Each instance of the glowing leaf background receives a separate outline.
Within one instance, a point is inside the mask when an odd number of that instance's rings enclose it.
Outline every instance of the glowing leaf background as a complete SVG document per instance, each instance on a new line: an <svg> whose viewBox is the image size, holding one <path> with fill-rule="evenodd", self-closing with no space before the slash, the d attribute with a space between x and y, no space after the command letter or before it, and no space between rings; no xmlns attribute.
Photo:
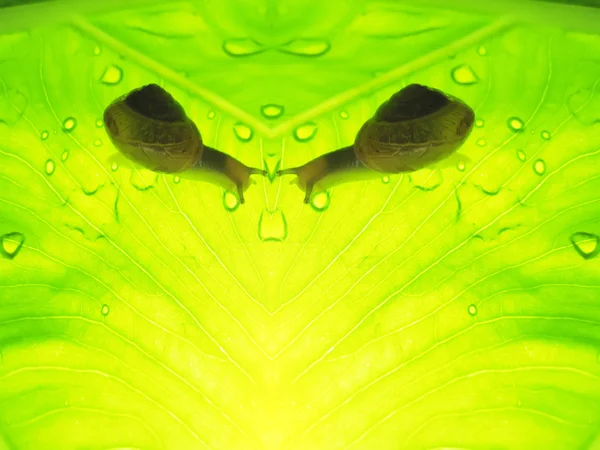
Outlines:
<svg viewBox="0 0 600 450"><path fill-rule="evenodd" d="M599 448L600 412L600 36L584 31L516 21L496 14L404 5L394 2L245 1L168 3L73 18L65 22L2 33L0 44L0 448L23 449L549 449ZM477 124L462 152L472 160L464 165L341 185L314 197L311 207L302 203L303 194L287 178L259 179L239 206L231 194L209 184L111 166L107 159L114 152L100 121L104 107L120 94L150 82L160 83L182 103L208 143L249 164L274 170L297 165L352 142L358 128L390 94L413 82L434 86L467 102L476 110ZM597 10L588 10L590 24L599 17Z"/></svg>

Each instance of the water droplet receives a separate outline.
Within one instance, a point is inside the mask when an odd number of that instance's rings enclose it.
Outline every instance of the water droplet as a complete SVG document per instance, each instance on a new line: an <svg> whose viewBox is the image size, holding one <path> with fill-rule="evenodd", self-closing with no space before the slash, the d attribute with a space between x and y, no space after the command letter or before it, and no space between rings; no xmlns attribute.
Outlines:
<svg viewBox="0 0 600 450"><path fill-rule="evenodd" d="M96 123L96 127L101 128L103 127L103 121L101 119L97 119L99 120L96 120L95 125Z"/></svg>
<svg viewBox="0 0 600 450"><path fill-rule="evenodd" d="M74 130L77 125L77 120L73 117L68 117L63 123L63 129L70 132L70 131Z"/></svg>
<svg viewBox="0 0 600 450"><path fill-rule="evenodd" d="M69 156L69 150L67 149L65 149L62 154L61 157L61 159L63 162L67 160Z"/></svg>
<svg viewBox="0 0 600 450"><path fill-rule="evenodd" d="M480 128L484 126L484 120L482 119L477 119L475 122L475 126Z"/></svg>
<svg viewBox="0 0 600 450"><path fill-rule="evenodd" d="M280 117L284 112L284 107L280 105L274 104L266 104L261 107L261 114L268 119L274 119Z"/></svg>
<svg viewBox="0 0 600 450"><path fill-rule="evenodd" d="M594 234L585 232L577 232L570 235L570 240L574 247L577 252L585 259L592 259L600 253L600 237Z"/></svg>
<svg viewBox="0 0 600 450"><path fill-rule="evenodd" d="M316 39L297 39L279 48L279 50L285 53L290 53L295 55L308 56L322 56L330 50L331 46L327 40L323 39Z"/></svg>
<svg viewBox="0 0 600 450"><path fill-rule="evenodd" d="M390 181L389 175L388 177L387 175L382 177L382 181L384 184L388 184Z"/></svg>
<svg viewBox="0 0 600 450"><path fill-rule="evenodd" d="M471 85L477 83L478 79L476 75L473 71L471 67L465 64L453 68L452 73L452 77L455 82L462 85Z"/></svg>
<svg viewBox="0 0 600 450"><path fill-rule="evenodd" d="M45 166L45 170L46 174L50 175L53 174L54 170L55 170L55 166L54 162L50 159L48 161L47 159Z"/></svg>
<svg viewBox="0 0 600 450"><path fill-rule="evenodd" d="M425 168L416 172L414 172L409 175L409 179L412 183L416 189L426 192L432 191L436 189L442 184L443 180L441 171L436 169Z"/></svg>
<svg viewBox="0 0 600 450"><path fill-rule="evenodd" d="M518 132L522 131L524 127L524 123L520 118L516 117L512 117L508 119L507 123L509 128L513 131Z"/></svg>
<svg viewBox="0 0 600 450"><path fill-rule="evenodd" d="M330 196L327 191L323 191L318 193L312 197L311 201L311 205L315 210L319 212L323 211L329 207L330 201Z"/></svg>
<svg viewBox="0 0 600 450"><path fill-rule="evenodd" d="M545 130L541 132L541 137L546 140L550 140L551 137L550 132L549 132Z"/></svg>
<svg viewBox="0 0 600 450"><path fill-rule="evenodd" d="M0 252L5 258L10 259L15 258L21 249L25 240L25 236L19 232L12 232L0 236Z"/></svg>
<svg viewBox="0 0 600 450"><path fill-rule="evenodd" d="M223 204L226 210L230 212L231 212L235 211L238 207L240 203L238 197L232 192L226 191L223 196Z"/></svg>
<svg viewBox="0 0 600 450"><path fill-rule="evenodd" d="M108 315L110 311L110 307L108 305L104 304L101 309L101 313L103 316L107 316Z"/></svg>
<svg viewBox="0 0 600 450"><path fill-rule="evenodd" d="M268 155L264 160L264 166L267 172L267 176L268 180L272 183L275 179L277 175L276 173L279 169L281 164L281 160L278 154Z"/></svg>
<svg viewBox="0 0 600 450"><path fill-rule="evenodd" d="M477 53L481 56L483 56L487 54L487 52L484 46L480 46L477 51Z"/></svg>
<svg viewBox="0 0 600 450"><path fill-rule="evenodd" d="M472 304L468 306L468 311L469 315L473 316L477 315L478 311L477 306L474 304Z"/></svg>
<svg viewBox="0 0 600 450"><path fill-rule="evenodd" d="M176 175L177 176L174 176L173 180L175 184L179 184L180 182L180 177Z"/></svg>
<svg viewBox="0 0 600 450"><path fill-rule="evenodd" d="M464 161L463 163L462 161L457 164L457 169L462 172L463 171L465 170L465 166Z"/></svg>
<svg viewBox="0 0 600 450"><path fill-rule="evenodd" d="M45 130L41 133L41 139L44 140L48 139L49 135L49 132Z"/></svg>
<svg viewBox="0 0 600 450"><path fill-rule="evenodd" d="M305 142L308 141L314 137L317 131L317 126L313 123L308 123L299 127L295 130L294 135L295 139L301 142Z"/></svg>
<svg viewBox="0 0 600 450"><path fill-rule="evenodd" d="M251 128L248 127L248 126L241 123L236 123L234 126L234 132L237 138L243 142L247 142L251 140L253 136L253 132Z"/></svg>
<svg viewBox="0 0 600 450"><path fill-rule="evenodd" d="M114 172L118 170L118 164L115 162L113 162L111 166L111 170Z"/></svg>
<svg viewBox="0 0 600 450"><path fill-rule="evenodd" d="M545 168L545 163L543 160L539 159L534 164L534 171L539 175L543 175L545 171L546 167Z"/></svg>
<svg viewBox="0 0 600 450"><path fill-rule="evenodd" d="M97 139L94 141L94 145L97 147L101 146L102 144L102 143L101 139Z"/></svg>
<svg viewBox="0 0 600 450"><path fill-rule="evenodd" d="M518 150L517 152L517 156L519 160L524 161L526 160L526 156L524 152L522 150Z"/></svg>
<svg viewBox="0 0 600 450"><path fill-rule="evenodd" d="M134 188L140 191L146 191L154 187L158 179L158 173L145 169L136 169L131 172L130 178L130 182Z"/></svg>
<svg viewBox="0 0 600 450"><path fill-rule="evenodd" d="M485 139L480 139L475 143L479 146L482 147L486 145L486 143Z"/></svg>
<svg viewBox="0 0 600 450"><path fill-rule="evenodd" d="M248 56L262 52L266 50L264 46L258 42L252 39L242 38L235 39L231 39L225 40L222 47L224 52L230 56L235 57Z"/></svg>
<svg viewBox="0 0 600 450"><path fill-rule="evenodd" d="M281 210L270 211L266 210L263 210L259 219L258 230L259 238L263 241L284 241L287 236L287 222L285 216Z"/></svg>
<svg viewBox="0 0 600 450"><path fill-rule="evenodd" d="M340 111L339 114L339 116L343 119L348 119L349 117L349 116L348 112L344 111Z"/></svg>
<svg viewBox="0 0 600 450"><path fill-rule="evenodd" d="M101 51L100 47L99 46L95 46L94 51L93 50L94 55L100 55Z"/></svg>
<svg viewBox="0 0 600 450"><path fill-rule="evenodd" d="M214 111L209 111L208 115L207 113L207 118L211 120L215 118L216 114Z"/></svg>
<svg viewBox="0 0 600 450"><path fill-rule="evenodd" d="M115 85L119 83L122 79L123 75L123 70L119 67L115 65L109 65L105 70L100 80L103 83L109 85Z"/></svg>

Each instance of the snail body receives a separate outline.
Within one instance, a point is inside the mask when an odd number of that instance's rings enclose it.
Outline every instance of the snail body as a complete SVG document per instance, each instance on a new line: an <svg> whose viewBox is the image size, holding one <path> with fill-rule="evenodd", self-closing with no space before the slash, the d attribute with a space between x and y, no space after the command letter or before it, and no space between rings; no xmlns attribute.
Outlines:
<svg viewBox="0 0 600 450"><path fill-rule="evenodd" d="M395 174L416 171L448 159L456 153L469 136L474 122L474 111L459 99L445 94L438 90L416 84L411 84L393 95L377 109L373 117L365 122L358 131L353 145L321 156L302 166L279 171L278 175L297 174L297 183L305 192L305 203L309 202L312 191L316 186L320 188L337 184L337 180L349 180L377 178L383 173Z"/></svg>
<svg viewBox="0 0 600 450"><path fill-rule="evenodd" d="M209 148L203 143L201 135L195 123L188 118L183 108L167 91L155 84L150 84L134 90L118 98L107 107L103 117L108 136L119 153L128 160L149 170L161 173L177 174L182 178L206 181L228 189L233 187L237 190L241 203L244 203L244 193L252 183L250 176L254 174L266 175L266 171L247 166L234 158L216 149Z"/></svg>
<svg viewBox="0 0 600 450"><path fill-rule="evenodd" d="M367 180L381 177L381 174L369 168L356 158L353 146L349 146L320 156L299 167L284 169L277 172L281 176L291 174L298 176L292 183L296 183L305 194L304 202L309 204L311 195L313 191L323 191L340 184L351 181Z"/></svg>

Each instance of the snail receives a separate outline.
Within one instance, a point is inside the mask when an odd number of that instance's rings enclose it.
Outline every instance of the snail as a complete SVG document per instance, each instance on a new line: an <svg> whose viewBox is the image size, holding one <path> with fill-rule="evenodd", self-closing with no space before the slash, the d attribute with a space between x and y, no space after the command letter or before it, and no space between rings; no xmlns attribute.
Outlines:
<svg viewBox="0 0 600 450"><path fill-rule="evenodd" d="M182 178L211 182L227 189L236 187L239 197L240 203L244 203L244 193L254 181L249 178L253 174L267 175L265 170L249 167L232 157L216 149L206 146L195 123L188 118L182 106L167 91L155 84L150 84L134 90L114 100L106 109L103 117L108 136L119 153L112 155L111 159L126 164L132 162L154 172L179 174Z"/></svg>
<svg viewBox="0 0 600 450"><path fill-rule="evenodd" d="M413 172L432 165L444 166L441 161L447 165L459 157L464 161L471 161L466 156L455 154L471 133L474 121L474 111L462 101L435 89L417 84L411 84L397 92L379 107L372 118L366 121L358 131L353 145L322 155L301 166L277 171L278 176L292 174L297 176L296 183L305 193L304 203L309 203L313 190L325 190L333 185L348 181L378 178L384 173L396 174L406 172Z"/></svg>

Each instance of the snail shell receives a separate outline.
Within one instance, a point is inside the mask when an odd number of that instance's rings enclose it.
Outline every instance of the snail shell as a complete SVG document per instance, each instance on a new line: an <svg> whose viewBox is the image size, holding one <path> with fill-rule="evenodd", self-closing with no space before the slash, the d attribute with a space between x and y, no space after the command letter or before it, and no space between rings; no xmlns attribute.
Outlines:
<svg viewBox="0 0 600 450"><path fill-rule="evenodd" d="M394 173L415 171L435 163L451 155L464 143L472 129L475 116L473 110L459 99L445 94L438 90L416 84L412 84L399 91L379 107L374 116L363 124L356 137L354 147L357 158L368 167L379 172Z"/></svg>
<svg viewBox="0 0 600 450"><path fill-rule="evenodd" d="M104 121L109 138L117 149L130 160L152 171L167 173L183 172L196 165L201 159L204 148L201 136L197 127L186 115L183 108L167 91L155 84L149 84L118 98L108 106L104 113Z"/></svg>
<svg viewBox="0 0 600 450"><path fill-rule="evenodd" d="M462 101L435 89L416 84L411 84L393 95L377 109L373 117L363 124L357 134L353 145L320 156L302 166L278 171L278 175L293 174L297 176L297 184L305 193L304 203L309 202L313 188L318 187L324 189L341 182L379 177L381 173L391 173L412 172L437 163L449 157L459 149L469 136L473 126L475 115L473 110Z"/></svg>

